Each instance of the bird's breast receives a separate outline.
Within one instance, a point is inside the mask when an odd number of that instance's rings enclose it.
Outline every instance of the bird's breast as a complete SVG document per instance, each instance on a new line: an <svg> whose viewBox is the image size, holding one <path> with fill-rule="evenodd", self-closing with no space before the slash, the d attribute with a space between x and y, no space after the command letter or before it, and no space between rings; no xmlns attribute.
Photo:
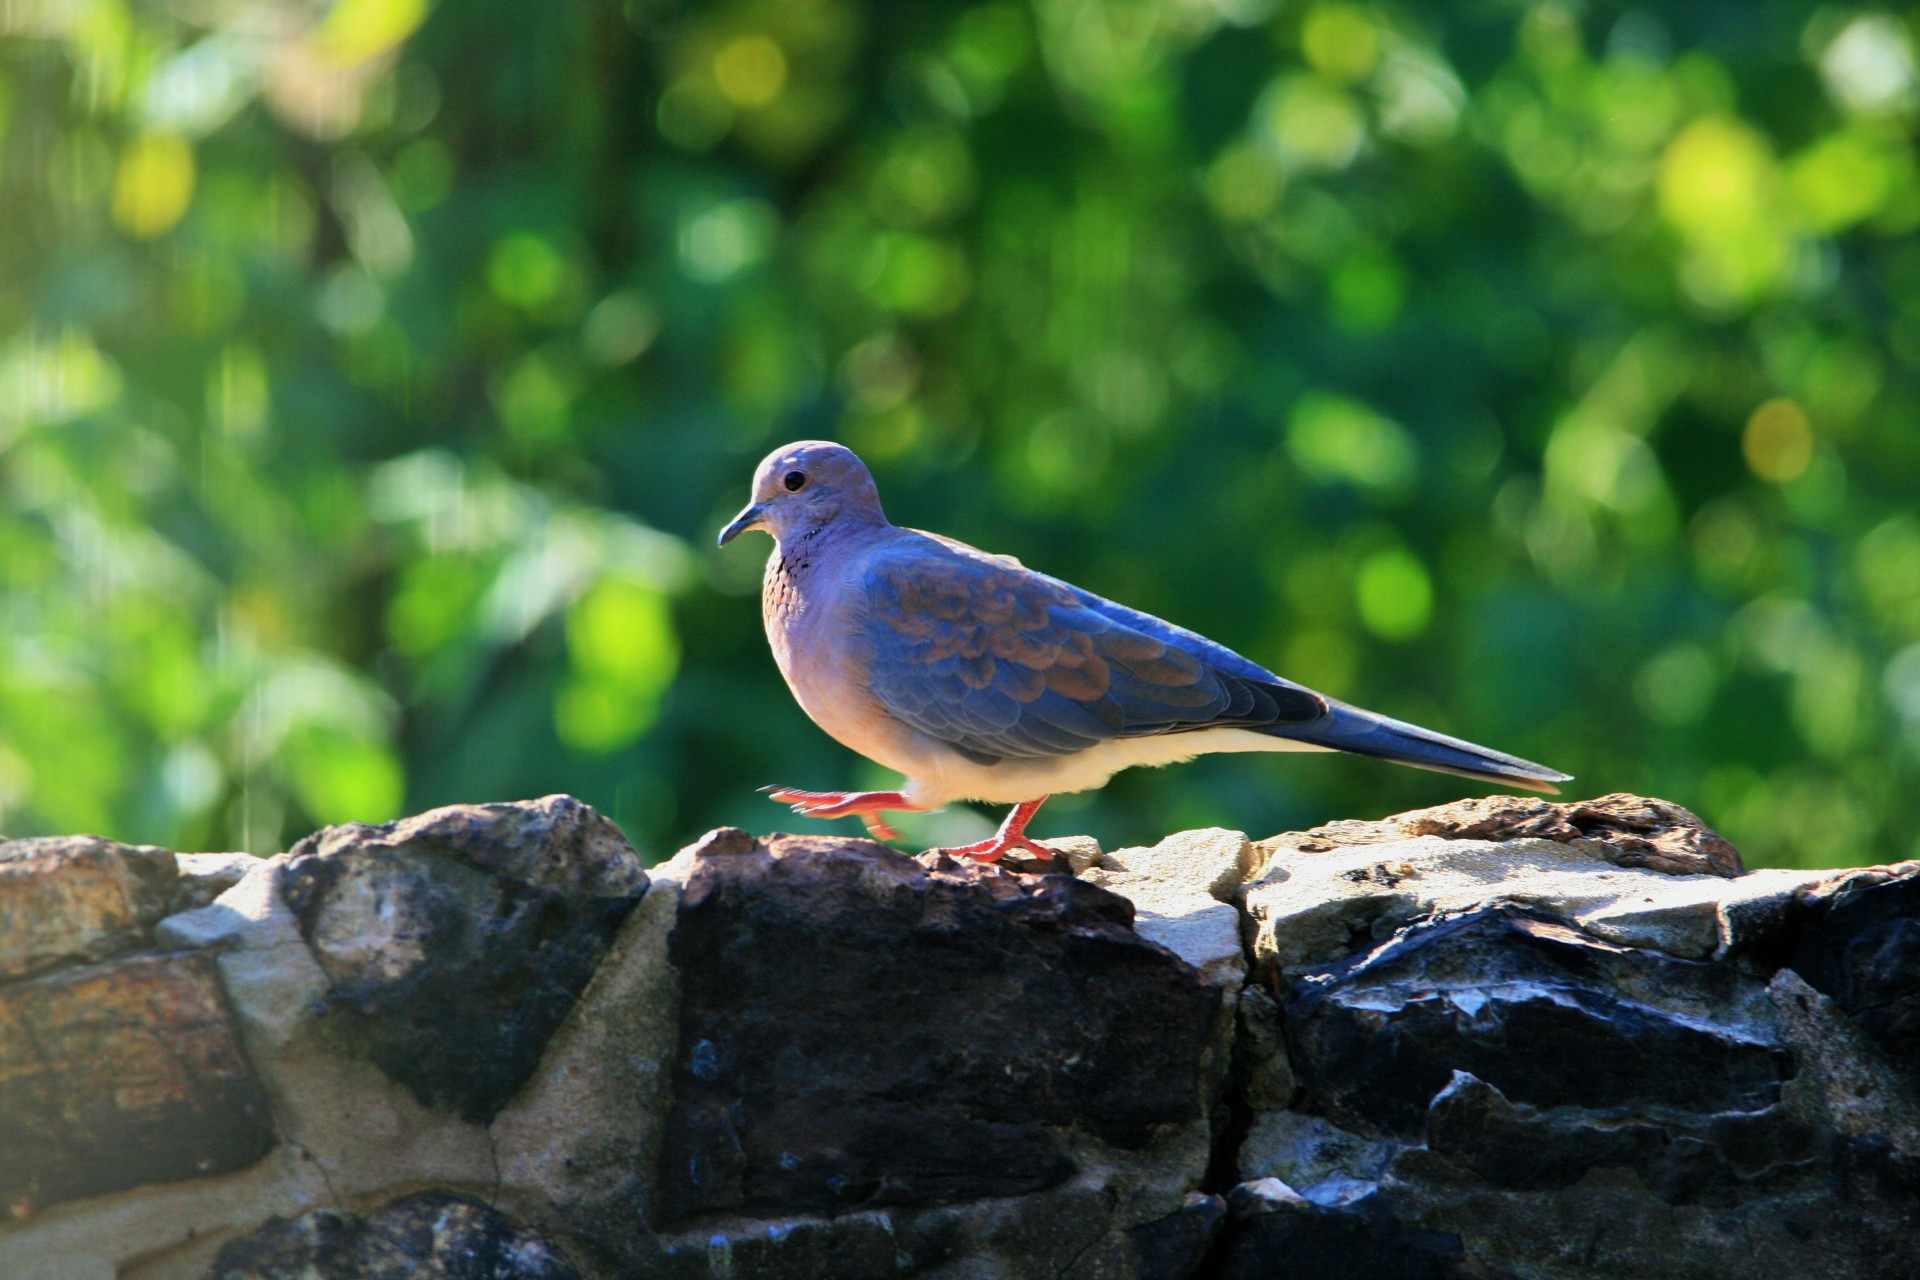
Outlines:
<svg viewBox="0 0 1920 1280"><path fill-rule="evenodd" d="M867 684L863 642L857 619L851 616L842 578L797 557L776 552L768 563L763 590L763 614L769 643L777 665L799 705L820 727L849 748L890 765L885 723Z"/></svg>

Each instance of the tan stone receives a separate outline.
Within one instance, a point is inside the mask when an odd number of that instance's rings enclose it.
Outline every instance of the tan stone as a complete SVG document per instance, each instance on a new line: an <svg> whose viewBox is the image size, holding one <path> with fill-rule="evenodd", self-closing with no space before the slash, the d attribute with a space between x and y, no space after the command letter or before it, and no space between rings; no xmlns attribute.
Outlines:
<svg viewBox="0 0 1920 1280"><path fill-rule="evenodd" d="M274 1142L265 1096L243 1056L209 957L194 954L140 953L0 987L0 1194L0 1204L13 1219L27 1218L48 1204L143 1183L192 1178L239 1168L261 1158Z"/></svg>
<svg viewBox="0 0 1920 1280"><path fill-rule="evenodd" d="M0 979L26 975L65 962L93 960L145 945L152 925L167 911L179 877L173 853L148 846L129 846L91 836L69 836L0 841Z"/></svg>

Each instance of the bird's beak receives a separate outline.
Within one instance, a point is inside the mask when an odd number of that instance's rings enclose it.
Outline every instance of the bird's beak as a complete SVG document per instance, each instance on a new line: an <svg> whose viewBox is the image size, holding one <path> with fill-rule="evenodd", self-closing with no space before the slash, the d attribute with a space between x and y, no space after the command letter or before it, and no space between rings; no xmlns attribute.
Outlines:
<svg viewBox="0 0 1920 1280"><path fill-rule="evenodd" d="M743 532L764 527L763 519L764 513L763 508L757 503L748 505L718 535L718 545L723 547L734 538Z"/></svg>

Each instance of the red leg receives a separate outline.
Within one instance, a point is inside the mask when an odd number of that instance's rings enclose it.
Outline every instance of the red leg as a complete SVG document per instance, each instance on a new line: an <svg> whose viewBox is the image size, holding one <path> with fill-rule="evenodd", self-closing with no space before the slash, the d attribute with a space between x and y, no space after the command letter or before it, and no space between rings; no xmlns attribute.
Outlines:
<svg viewBox="0 0 1920 1280"><path fill-rule="evenodd" d="M1048 797L1044 796L1022 803L1012 809L994 836L971 844L934 850L954 856L965 856L988 862L998 861L1006 852L1018 849L1026 850L1050 861L1055 856L1052 851L1038 845L1026 837L1025 828Z"/></svg>
<svg viewBox="0 0 1920 1280"><path fill-rule="evenodd" d="M898 832L876 815L885 811L914 811L922 809L898 791L852 792L813 792L775 786L760 789L774 801L790 804L793 811L804 816L828 819L850 816L860 816L869 832L877 839L887 840L899 839Z"/></svg>

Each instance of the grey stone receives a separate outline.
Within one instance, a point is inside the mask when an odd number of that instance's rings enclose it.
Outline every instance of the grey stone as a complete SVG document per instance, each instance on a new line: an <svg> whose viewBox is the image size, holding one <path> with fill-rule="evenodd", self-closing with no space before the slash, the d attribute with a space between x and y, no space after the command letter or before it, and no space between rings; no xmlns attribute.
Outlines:
<svg viewBox="0 0 1920 1280"><path fill-rule="evenodd" d="M1065 857L1072 872L1077 875L1084 874L1089 868L1099 865L1104 857L1098 839L1087 834L1045 839L1037 842L1054 853Z"/></svg>
<svg viewBox="0 0 1920 1280"><path fill-rule="evenodd" d="M1308 835L1261 842L1266 856L1242 890L1242 900L1254 927L1254 964L1281 977L1343 956L1422 918L1499 902L1534 907L1577 923L1594 936L1691 959L1707 959L1723 949L1745 944L1778 922L1796 890L1817 883L1832 873L1764 871L1732 881L1714 874L1681 875L1617 865L1582 845L1535 837L1495 841L1416 835L1337 843Z"/></svg>
<svg viewBox="0 0 1920 1280"><path fill-rule="evenodd" d="M1792 969L1780 969L1766 988L1778 1013L1783 1036L1795 1049L1799 1071L1785 1088L1784 1101L1805 1122L1857 1137L1882 1139L1903 1154L1920 1157L1920 1095L1908 1074L1897 1070L1860 1027L1846 1017L1830 998L1813 989Z"/></svg>
<svg viewBox="0 0 1920 1280"><path fill-rule="evenodd" d="M1235 1051L1236 1069L1240 1074L1243 1103L1257 1114L1292 1106L1299 1089L1286 1054L1285 1036L1281 1033L1278 1003L1261 987L1248 985L1242 991L1236 1014L1238 1025Z"/></svg>
<svg viewBox="0 0 1920 1280"><path fill-rule="evenodd" d="M1244 833L1220 828L1206 828L1177 833L1150 847L1133 847L1114 850L1102 859L1102 867L1149 875L1157 879L1192 886L1223 902L1233 902L1251 851L1251 843Z"/></svg>
<svg viewBox="0 0 1920 1280"><path fill-rule="evenodd" d="M219 852L215 853L181 853L174 855L179 878L166 913L173 915L202 908L236 884L261 860L245 852Z"/></svg>
<svg viewBox="0 0 1920 1280"><path fill-rule="evenodd" d="M470 1121L485 1122L527 1081L551 1035L593 973L620 924L646 891L648 878L641 861L610 821L571 797L554 796L520 805L453 806L376 828L354 823L327 829L294 846L279 869L279 890L328 981L321 1016L326 1031L347 1050L365 1056L427 1104L453 1107Z"/></svg>
<svg viewBox="0 0 1920 1280"><path fill-rule="evenodd" d="M1209 983L1236 992L1245 978L1246 962L1241 940L1239 911L1190 883L1162 879L1151 873L1115 869L1110 855L1107 863L1089 870L1082 879L1126 898L1135 907L1134 928L1139 935L1168 949L1201 972Z"/></svg>
<svg viewBox="0 0 1920 1280"><path fill-rule="evenodd" d="M1239 1151L1239 1176L1244 1180L1279 1178L1291 1187L1311 1188L1327 1182L1375 1181L1384 1174L1402 1145L1390 1139L1375 1139L1340 1127L1323 1118L1293 1110L1277 1110L1258 1113Z"/></svg>

